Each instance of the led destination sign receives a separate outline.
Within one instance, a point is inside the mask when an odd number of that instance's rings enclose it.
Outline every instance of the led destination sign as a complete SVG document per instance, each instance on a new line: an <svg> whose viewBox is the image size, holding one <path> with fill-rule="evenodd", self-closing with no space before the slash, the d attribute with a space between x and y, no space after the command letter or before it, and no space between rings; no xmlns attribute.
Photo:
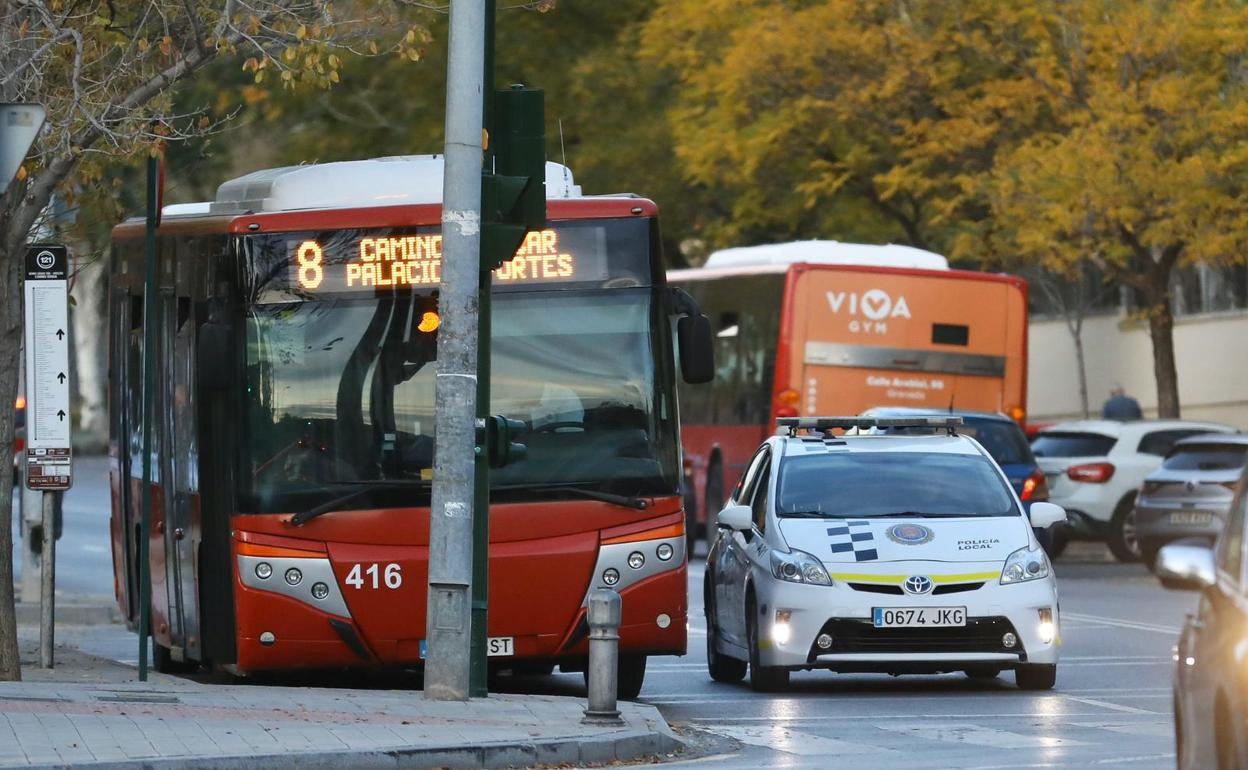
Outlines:
<svg viewBox="0 0 1248 770"><path fill-rule="evenodd" d="M370 233L354 231L287 241L290 285L303 293L377 292L412 287L437 286L441 281L442 237L438 232ZM600 232L595 227L564 230L548 229L529 233L515 257L492 274L496 283L553 283L603 280L607 275L605 255Z"/></svg>

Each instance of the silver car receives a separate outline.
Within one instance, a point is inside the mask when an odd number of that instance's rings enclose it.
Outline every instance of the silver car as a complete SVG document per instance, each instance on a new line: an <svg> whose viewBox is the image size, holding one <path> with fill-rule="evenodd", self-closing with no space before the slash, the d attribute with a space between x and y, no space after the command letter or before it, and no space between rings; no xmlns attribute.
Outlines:
<svg viewBox="0 0 1248 770"><path fill-rule="evenodd" d="M1169 542L1184 538L1201 538L1211 545L1223 529L1236 484L1248 454L1248 434L1206 434L1178 440L1167 454L1161 466L1146 477L1136 498L1135 522L1142 560L1151 570L1160 548Z"/></svg>

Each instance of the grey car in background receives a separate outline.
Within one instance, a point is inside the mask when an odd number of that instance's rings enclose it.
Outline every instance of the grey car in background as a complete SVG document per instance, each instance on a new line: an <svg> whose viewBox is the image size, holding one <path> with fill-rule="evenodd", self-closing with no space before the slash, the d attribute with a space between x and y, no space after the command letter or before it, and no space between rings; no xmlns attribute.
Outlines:
<svg viewBox="0 0 1248 770"><path fill-rule="evenodd" d="M1161 547L1170 542L1186 538L1199 538L1212 545L1223 529L1235 488L1248 455L1248 434L1206 434L1178 440L1167 454L1161 466L1146 477L1136 498L1135 522L1142 560L1151 570Z"/></svg>

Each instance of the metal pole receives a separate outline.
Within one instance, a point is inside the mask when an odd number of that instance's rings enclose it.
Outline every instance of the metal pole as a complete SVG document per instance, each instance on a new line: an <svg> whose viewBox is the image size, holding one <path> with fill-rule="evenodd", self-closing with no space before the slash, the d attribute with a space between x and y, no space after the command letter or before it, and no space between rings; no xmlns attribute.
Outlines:
<svg viewBox="0 0 1248 770"><path fill-rule="evenodd" d="M157 323L157 265L156 240L159 162L157 156L149 155L147 162L147 211L145 249L144 312L143 316L144 336L142 368L143 374L142 407L142 460L141 521L139 531L139 679L146 682L148 663L148 640L151 634L150 533L152 512L151 465L152 431L155 382L155 354Z"/></svg>
<svg viewBox="0 0 1248 770"><path fill-rule="evenodd" d="M587 608L587 622L589 626L589 655L586 674L588 694L588 702L582 722L588 724L622 724L617 705L618 677L618 629L621 621L622 611L621 599L618 593L610 589L598 588L591 592Z"/></svg>
<svg viewBox="0 0 1248 770"><path fill-rule="evenodd" d="M54 592L55 570L55 513L57 492L43 492L41 496L43 537L42 543L40 637L40 666L44 668L52 668L54 664L54 609L55 601Z"/></svg>
<svg viewBox="0 0 1248 770"><path fill-rule="evenodd" d="M22 583L20 600L24 603L33 603L40 600L41 592L41 581L40 554L36 554L31 545L32 534L42 514L39 502L40 492L28 489L24 482L27 477L27 454L24 447L19 458L20 478L16 481L19 487L18 498L22 538ZM25 356L24 351L19 365L21 374L22 394L29 394L31 390L26 377ZM28 436L30 428L26 427Z"/></svg>
<svg viewBox="0 0 1248 770"><path fill-rule="evenodd" d="M470 696L485 698L488 694L488 589L489 529L489 469L488 453L484 450L476 458L475 469L472 567L472 624L470 654ZM491 343L492 325L492 270L479 269L478 308L476 416L480 419L488 418L490 414ZM496 0L486 0L482 104L484 126L488 132L493 132L494 52L494 33ZM493 142L488 140L484 155L484 167L492 171Z"/></svg>
<svg viewBox="0 0 1248 770"><path fill-rule="evenodd" d="M484 0L452 0L450 14L443 212L443 267L439 306L442 322L438 332L435 395L435 459L431 518L425 687L426 697L435 700L467 700L469 696L469 652L471 616L473 493L476 422L478 277L480 258L481 167Z"/></svg>

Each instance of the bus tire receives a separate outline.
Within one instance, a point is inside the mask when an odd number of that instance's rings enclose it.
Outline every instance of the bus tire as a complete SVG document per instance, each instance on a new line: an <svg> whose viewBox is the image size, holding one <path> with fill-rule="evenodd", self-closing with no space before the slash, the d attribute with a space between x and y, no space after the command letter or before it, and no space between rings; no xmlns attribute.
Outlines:
<svg viewBox="0 0 1248 770"><path fill-rule="evenodd" d="M181 674L193 672L197 669L197 665L190 661L178 661L173 658L170 650L152 639L153 667L157 672L164 674Z"/></svg>
<svg viewBox="0 0 1248 770"><path fill-rule="evenodd" d="M618 670L617 697L624 700L633 700L639 697L644 682L647 660L647 655L620 655Z"/></svg>
<svg viewBox="0 0 1248 770"><path fill-rule="evenodd" d="M617 666L617 699L624 700L633 700L639 697L644 681L647 659L647 655L629 654L621 654L618 659ZM589 671L587 662L582 672L582 677L588 689Z"/></svg>

